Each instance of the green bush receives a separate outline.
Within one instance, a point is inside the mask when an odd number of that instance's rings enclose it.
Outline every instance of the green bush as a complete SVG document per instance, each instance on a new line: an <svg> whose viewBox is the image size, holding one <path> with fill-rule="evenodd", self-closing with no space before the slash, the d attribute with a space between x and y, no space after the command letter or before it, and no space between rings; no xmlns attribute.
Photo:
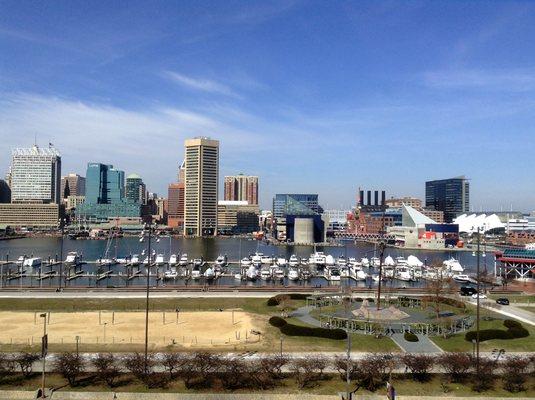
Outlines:
<svg viewBox="0 0 535 400"><path fill-rule="evenodd" d="M287 323L280 328L281 333L290 336L316 337L337 340L343 340L347 338L347 332L341 329L331 329L315 327L306 327Z"/></svg>
<svg viewBox="0 0 535 400"><path fill-rule="evenodd" d="M529 335L529 331L523 327L521 323L511 320L504 320L504 326L508 328L507 330L493 329L480 330L479 335L479 340L480 342L488 340L498 339L505 340L528 337ZM470 342L477 339L477 331L470 331L465 334L465 340Z"/></svg>
<svg viewBox="0 0 535 400"><path fill-rule="evenodd" d="M438 303L449 305L457 308L464 309L466 308L466 304L463 302L459 300L451 298L439 296L440 297L428 296L424 296L420 299L425 302L429 302L433 303L437 301L438 301Z"/></svg>
<svg viewBox="0 0 535 400"><path fill-rule="evenodd" d="M372 303L376 300L373 298L369 297L366 299L369 303Z"/></svg>
<svg viewBox="0 0 535 400"><path fill-rule="evenodd" d="M311 294L303 293L290 293L288 294L280 294L272 297L268 299L267 304L269 306L275 306L279 305L281 296L287 296L292 300L306 300L310 295Z"/></svg>
<svg viewBox="0 0 535 400"><path fill-rule="evenodd" d="M404 339L409 342L418 342L419 340L416 334L415 334L411 332L405 332L404 335Z"/></svg>
<svg viewBox="0 0 535 400"><path fill-rule="evenodd" d="M285 325L287 324L287 322L286 320L282 318L277 316L274 316L269 319L270 326L271 325L275 327L280 328Z"/></svg>

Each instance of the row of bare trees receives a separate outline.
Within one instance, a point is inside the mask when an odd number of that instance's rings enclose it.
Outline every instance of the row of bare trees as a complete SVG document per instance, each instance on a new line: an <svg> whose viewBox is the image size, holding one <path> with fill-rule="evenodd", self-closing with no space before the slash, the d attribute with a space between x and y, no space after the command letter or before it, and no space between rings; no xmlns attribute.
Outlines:
<svg viewBox="0 0 535 400"><path fill-rule="evenodd" d="M323 380L330 379L336 372L344 382L349 372L354 391L362 388L373 392L384 386L393 374L401 374L420 383L430 380L433 373L442 377L445 391L448 383L460 383L472 385L473 390L480 392L492 389L500 379L504 388L511 392L525 391L529 376L535 374L535 357L509 356L500 361L488 358L480 358L478 374L476 370L476 359L469 353L446 353L438 355L371 353L360 359L348 361L343 355L330 358L315 354L304 358L291 358L286 355L278 354L249 357L202 352L191 353L174 353L150 354L146 369L144 354L136 353L121 355L101 353L89 358L72 353L65 353L55 356L54 371L60 374L74 387L83 376L113 387L120 384L120 378L128 373L149 387L166 387L173 381L182 380L187 388L221 388L229 390L244 389L268 389L281 385L284 379L294 379L299 388L313 387ZM0 353L0 378L19 370L26 377L32 375L32 367L39 359L39 355L32 353L22 353L12 354Z"/></svg>

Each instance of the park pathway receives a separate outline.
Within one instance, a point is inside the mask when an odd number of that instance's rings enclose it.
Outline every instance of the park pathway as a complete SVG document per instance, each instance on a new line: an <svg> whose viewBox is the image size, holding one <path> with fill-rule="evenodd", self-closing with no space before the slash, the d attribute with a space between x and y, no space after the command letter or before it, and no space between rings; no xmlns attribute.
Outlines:
<svg viewBox="0 0 535 400"><path fill-rule="evenodd" d="M395 333L390 336L393 341L405 352L410 353L441 353L442 351L435 343L430 340L427 336L419 334L417 336L419 340L418 342L409 342L404 339L404 333Z"/></svg>

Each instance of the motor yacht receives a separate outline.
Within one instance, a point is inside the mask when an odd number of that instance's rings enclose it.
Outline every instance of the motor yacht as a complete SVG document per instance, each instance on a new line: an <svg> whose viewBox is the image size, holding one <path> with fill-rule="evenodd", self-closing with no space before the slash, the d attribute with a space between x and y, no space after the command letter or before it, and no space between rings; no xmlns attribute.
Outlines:
<svg viewBox="0 0 535 400"><path fill-rule="evenodd" d="M18 266L22 266L23 265L25 260L28 257L24 256L19 256L16 262L17 267Z"/></svg>
<svg viewBox="0 0 535 400"><path fill-rule="evenodd" d="M155 264L158 266L164 265L165 263L164 259L164 255L162 254L157 254L155 260Z"/></svg>
<svg viewBox="0 0 535 400"><path fill-rule="evenodd" d="M364 267L370 267L370 262L368 258L365 257L361 259L361 265Z"/></svg>
<svg viewBox="0 0 535 400"><path fill-rule="evenodd" d="M219 255L216 260L215 263L217 266L222 267L226 266L228 263L228 259L226 255Z"/></svg>
<svg viewBox="0 0 535 400"><path fill-rule="evenodd" d="M193 268L192 266L191 277L192 279L196 280L200 279L201 275L202 275L201 272L200 265L194 263Z"/></svg>
<svg viewBox="0 0 535 400"><path fill-rule="evenodd" d="M261 258L261 263L264 264L271 264L273 261L273 257L265 255L262 255Z"/></svg>
<svg viewBox="0 0 535 400"><path fill-rule="evenodd" d="M370 261L370 265L374 267L379 267L380 263L380 259L377 257L372 257Z"/></svg>
<svg viewBox="0 0 535 400"><path fill-rule="evenodd" d="M331 268L326 268L325 275L326 279L330 281L340 281L340 270L336 267L329 267Z"/></svg>
<svg viewBox="0 0 535 400"><path fill-rule="evenodd" d="M452 257L448 260L443 261L443 265L446 269L448 272L457 273L461 273L465 270L464 269L460 263L459 262L459 261Z"/></svg>
<svg viewBox="0 0 535 400"><path fill-rule="evenodd" d="M362 264L356 258L352 257L348 260L349 265L354 268L357 267L361 267Z"/></svg>
<svg viewBox="0 0 535 400"><path fill-rule="evenodd" d="M395 261L389 254L384 260L383 266L394 267L396 265Z"/></svg>
<svg viewBox="0 0 535 400"><path fill-rule="evenodd" d="M245 257L241 259L240 264L243 267L247 267L251 266L252 262L250 258L246 257Z"/></svg>
<svg viewBox="0 0 535 400"><path fill-rule="evenodd" d="M290 267L288 271L288 279L291 281L295 281L299 280L299 273L298 269L294 267Z"/></svg>
<svg viewBox="0 0 535 400"><path fill-rule="evenodd" d="M40 258L33 257L31 258L26 258L23 263L23 267L35 268L40 267L42 263L42 259Z"/></svg>
<svg viewBox="0 0 535 400"><path fill-rule="evenodd" d="M289 266L291 267L295 267L299 266L299 258L294 254L290 257L289 262Z"/></svg>
<svg viewBox="0 0 535 400"><path fill-rule="evenodd" d="M179 265L182 266L187 266L189 263L188 256L185 252L184 254L182 254L179 261Z"/></svg>
<svg viewBox="0 0 535 400"><path fill-rule="evenodd" d="M341 268L346 267L347 265L347 261L345 257L343 256L339 256L336 261L336 265Z"/></svg>
<svg viewBox="0 0 535 400"><path fill-rule="evenodd" d="M331 255L327 255L325 258L325 266L327 267L331 267L336 265L336 262L333 256Z"/></svg>
<svg viewBox="0 0 535 400"><path fill-rule="evenodd" d="M205 270L204 275L205 279L208 280L213 280L215 277L215 272L213 268L211 267L209 267Z"/></svg>
<svg viewBox="0 0 535 400"><path fill-rule="evenodd" d="M140 259L138 254L133 254L130 260L130 264L133 266L138 266L140 263Z"/></svg>
<svg viewBox="0 0 535 400"><path fill-rule="evenodd" d="M196 258L198 259L194 259L193 262L194 267L198 267L199 269L203 267L206 263L203 259L204 258Z"/></svg>
<svg viewBox="0 0 535 400"><path fill-rule="evenodd" d="M256 281L256 280L258 276L258 272L256 268L255 267L251 265L252 266L249 266L246 272L246 279L250 281Z"/></svg>
<svg viewBox="0 0 535 400"><path fill-rule="evenodd" d="M176 254L172 254L169 259L169 266L173 266L177 265L178 259L177 261L177 256Z"/></svg>
<svg viewBox="0 0 535 400"><path fill-rule="evenodd" d="M288 262L287 261L284 257L278 257L276 261L276 262L279 267L283 267L283 268L287 266Z"/></svg>
<svg viewBox="0 0 535 400"><path fill-rule="evenodd" d="M167 280L173 280L177 278L178 277L178 273L175 268L173 268L164 272L164 279Z"/></svg>
<svg viewBox="0 0 535 400"><path fill-rule="evenodd" d="M65 264L72 265L77 265L81 262L81 258L78 254L77 252L73 251L68 253L65 260Z"/></svg>
<svg viewBox="0 0 535 400"><path fill-rule="evenodd" d="M264 256L264 254L262 253L256 252L251 258L251 262L254 264L262 264L262 259Z"/></svg>
<svg viewBox="0 0 535 400"><path fill-rule="evenodd" d="M285 276L285 272L283 268L277 266L274 271L274 279L283 280Z"/></svg>
<svg viewBox="0 0 535 400"><path fill-rule="evenodd" d="M405 265L397 265L395 269L395 278L402 281L413 281L413 275L411 269Z"/></svg>
<svg viewBox="0 0 535 400"><path fill-rule="evenodd" d="M262 269L260 271L260 278L263 280L267 280L271 279L272 275L272 273L271 268L267 267L262 267Z"/></svg>
<svg viewBox="0 0 535 400"><path fill-rule="evenodd" d="M316 264L317 265L322 266L326 264L326 257L324 253L319 251L316 251L312 256L312 263Z"/></svg>
<svg viewBox="0 0 535 400"><path fill-rule="evenodd" d="M455 274L457 275L453 275L453 280L460 283L467 283L472 281L472 280L468 275L464 274Z"/></svg>

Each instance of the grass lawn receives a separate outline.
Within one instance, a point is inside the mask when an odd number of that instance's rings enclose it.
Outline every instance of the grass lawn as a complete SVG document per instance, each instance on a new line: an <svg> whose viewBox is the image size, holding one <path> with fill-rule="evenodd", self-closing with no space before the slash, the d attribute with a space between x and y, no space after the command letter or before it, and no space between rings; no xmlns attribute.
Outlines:
<svg viewBox="0 0 535 400"><path fill-rule="evenodd" d="M517 295L497 294L490 294L487 296L491 299L495 300L499 298L507 298L509 299L511 303L534 303L535 305L535 295Z"/></svg>
<svg viewBox="0 0 535 400"><path fill-rule="evenodd" d="M69 387L65 379L56 374L48 374L47 379L47 386L61 388L65 391L82 391L109 392L113 391L119 393L123 392L178 393L267 393L300 393L324 395L335 395L340 392L344 392L346 387L338 375L329 375L323 380L303 389L299 388L291 377L282 380L279 385L272 389L256 392L252 389L243 389L230 392L218 387L212 389L196 390L187 390L181 380L171 381L165 389L160 388L148 389L133 377L127 374L120 377L115 388L111 389L102 383L96 382L91 375L82 376L76 386ZM483 393L473 392L468 384L443 384L441 377L435 377L428 382L420 383L402 375L393 375L392 382L398 395L425 396L502 397L535 397L535 382L533 378L525 385L530 389L517 393L511 393L504 390L499 380L495 383L495 388ZM35 390L40 384L40 375L36 374L25 380L19 373L0 380L0 390ZM356 393L357 396L372 395L386 396L386 390L382 388L373 393L360 388ZM352 385L353 390L356 385Z"/></svg>
<svg viewBox="0 0 535 400"><path fill-rule="evenodd" d="M535 328L527 324L522 325L530 332L530 336L524 338L505 340L491 340L480 342L480 351L491 351L496 348L508 351L535 351ZM465 340L465 333L454 335L446 339L442 337L431 337L431 340L445 351L458 351L471 352L473 349L473 344ZM503 325L503 319L495 319L497 320L487 321L482 320L480 323L480 329L506 329ZM475 326L471 329L475 331Z"/></svg>

